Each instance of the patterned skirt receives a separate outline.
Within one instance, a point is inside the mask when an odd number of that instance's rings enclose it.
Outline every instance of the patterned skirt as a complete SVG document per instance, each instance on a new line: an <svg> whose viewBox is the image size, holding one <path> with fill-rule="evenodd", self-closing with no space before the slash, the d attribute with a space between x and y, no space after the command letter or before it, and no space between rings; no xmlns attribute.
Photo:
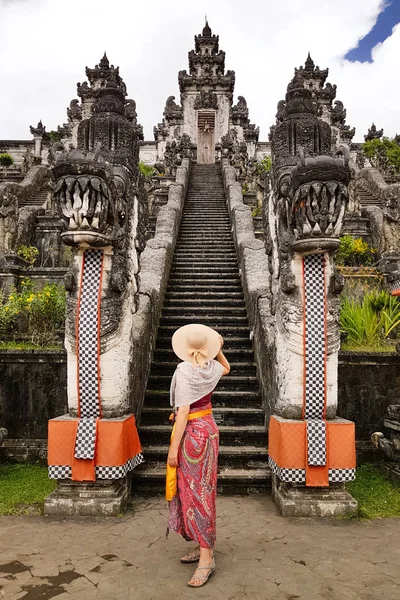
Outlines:
<svg viewBox="0 0 400 600"><path fill-rule="evenodd" d="M178 453L177 484L177 493L169 504L169 510L168 529L180 534L188 541L195 541L203 548L214 548L216 536L216 502L217 468L219 441L219 431L212 414L201 418L188 421Z"/></svg>

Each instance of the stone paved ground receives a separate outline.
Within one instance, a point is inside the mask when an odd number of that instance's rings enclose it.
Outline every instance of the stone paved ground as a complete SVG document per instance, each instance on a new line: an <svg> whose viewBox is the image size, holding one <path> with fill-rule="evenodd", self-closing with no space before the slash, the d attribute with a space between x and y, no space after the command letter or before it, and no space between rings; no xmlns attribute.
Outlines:
<svg viewBox="0 0 400 600"><path fill-rule="evenodd" d="M255 496L242 498L221 496L218 500L218 540L216 548L217 571L203 589L192 590L185 585L193 570L193 565L182 565L177 559L186 549L185 542L175 533L165 540L166 503L160 499L136 500L133 512L121 518L93 519L59 519L39 517L1 517L0 522L0 598L7 600L45 600L53 598L60 600L172 600L203 598L223 600L260 599L286 600L301 599L349 600L400 599L400 519L355 522L336 520L282 519L269 497Z"/></svg>

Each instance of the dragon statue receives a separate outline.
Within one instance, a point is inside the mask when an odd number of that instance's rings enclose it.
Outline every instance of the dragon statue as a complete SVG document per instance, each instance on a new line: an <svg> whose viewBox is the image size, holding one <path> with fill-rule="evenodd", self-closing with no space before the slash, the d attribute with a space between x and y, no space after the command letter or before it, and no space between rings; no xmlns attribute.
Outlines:
<svg viewBox="0 0 400 600"><path fill-rule="evenodd" d="M347 201L350 176L348 149L342 146L333 151L331 126L320 118L317 104L310 89L305 86L302 73L297 70L294 79L289 83L285 101L279 102L278 119L272 131L272 189L265 207L266 248L269 260L271 295L271 310L275 323L269 344L269 351L272 357L271 386L274 405L270 407L269 462L274 478L273 488L275 499L284 514L301 514L301 503L292 501L297 488L331 488L355 477L355 439L354 424L336 417L337 399L337 373L339 342L338 312L341 283L334 270L333 255L338 246ZM347 492L335 490L344 495L339 503L331 503L329 509L317 494L307 505L316 515L350 503L354 509L355 502Z"/></svg>
<svg viewBox="0 0 400 600"><path fill-rule="evenodd" d="M66 343L68 358L68 414L49 422L49 476L62 481L57 491L46 500L47 513L58 512L63 498L80 495L79 482L90 482L96 496L106 483L114 485L114 495L108 491L111 500L102 499L103 512L115 512L117 506L123 506L128 493L127 475L143 459L135 425L132 402L135 371L132 330L134 317L137 310L139 256L144 247L146 219L146 203L139 184L139 140L141 129L137 124L134 100L126 100L126 88L117 70L104 55L98 66L85 70L90 83L78 84L78 95L83 85L86 99L91 98L91 109L79 123L77 134L77 148L67 151L60 143L52 147L53 174L55 181L55 202L63 224L62 241L74 249L74 261L66 277L67 300Z"/></svg>

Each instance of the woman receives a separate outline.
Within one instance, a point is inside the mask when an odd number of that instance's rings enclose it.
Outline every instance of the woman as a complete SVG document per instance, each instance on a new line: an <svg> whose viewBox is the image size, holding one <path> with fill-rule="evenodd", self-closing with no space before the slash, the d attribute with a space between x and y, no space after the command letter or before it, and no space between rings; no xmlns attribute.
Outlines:
<svg viewBox="0 0 400 600"><path fill-rule="evenodd" d="M196 541L199 546L180 559L185 563L198 562L198 566L188 585L192 587L202 587L215 570L215 565L213 549L216 535L216 505L217 465L219 438L219 432L212 415L211 402L212 393L220 378L230 372L230 366L222 352L223 338L214 330L203 325L192 324L182 327L173 334L172 346L176 355L184 361L178 365L171 382L171 404L174 410L175 422L167 463L167 498L170 502L168 528L180 534L188 541ZM171 487L176 481L176 490L171 491Z"/></svg>

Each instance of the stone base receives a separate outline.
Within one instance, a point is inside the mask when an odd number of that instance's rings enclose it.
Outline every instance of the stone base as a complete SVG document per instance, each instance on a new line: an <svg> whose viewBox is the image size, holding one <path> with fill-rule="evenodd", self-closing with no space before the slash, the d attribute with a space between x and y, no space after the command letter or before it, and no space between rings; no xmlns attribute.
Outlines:
<svg viewBox="0 0 400 600"><path fill-rule="evenodd" d="M344 484L331 485L329 488L297 487L281 482L276 475L272 475L272 496L282 515L289 517L333 517L357 514L358 503L345 489Z"/></svg>
<svg viewBox="0 0 400 600"><path fill-rule="evenodd" d="M395 483L400 485L400 463L392 462L384 462L382 463L381 463L380 467L385 476L390 480Z"/></svg>
<svg viewBox="0 0 400 600"><path fill-rule="evenodd" d="M79 482L65 479L58 481L58 488L46 498L44 506L44 513L47 515L96 516L114 516L119 514L125 510L130 497L130 477L129 475L124 478L116 480L99 480L95 482Z"/></svg>

